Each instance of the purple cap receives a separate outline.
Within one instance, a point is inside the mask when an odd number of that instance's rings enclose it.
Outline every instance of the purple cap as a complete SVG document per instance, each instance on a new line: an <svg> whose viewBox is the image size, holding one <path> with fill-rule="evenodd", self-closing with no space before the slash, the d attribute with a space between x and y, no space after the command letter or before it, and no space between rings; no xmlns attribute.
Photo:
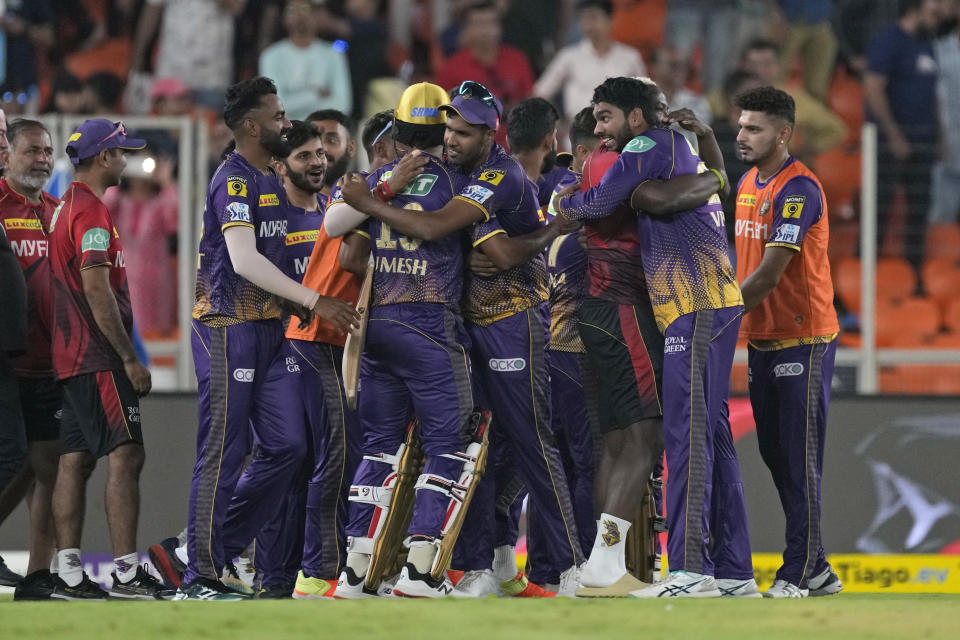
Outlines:
<svg viewBox="0 0 960 640"><path fill-rule="evenodd" d="M494 130L498 129L503 108L501 103L493 94L488 92L485 96L475 95L468 88L452 98L449 105L442 106L439 108L460 116L468 123L476 125L484 125ZM489 105L490 97L496 106Z"/></svg>
<svg viewBox="0 0 960 640"><path fill-rule="evenodd" d="M126 131L122 122L114 122L101 118L85 120L71 135L66 146L66 151L73 164L79 164L80 161L94 156L106 149L118 148L132 150L142 149L147 145L144 140L127 137Z"/></svg>

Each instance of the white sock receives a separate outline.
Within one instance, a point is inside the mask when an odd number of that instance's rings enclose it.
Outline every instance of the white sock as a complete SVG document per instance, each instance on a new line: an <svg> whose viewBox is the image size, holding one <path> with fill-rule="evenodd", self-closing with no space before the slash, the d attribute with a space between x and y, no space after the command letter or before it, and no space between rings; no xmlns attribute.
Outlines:
<svg viewBox="0 0 960 640"><path fill-rule="evenodd" d="M584 567L581 577L581 584L586 587L606 587L613 584L626 574L625 557L625 542L631 523L606 513L602 513L598 525L596 537L589 559Z"/></svg>
<svg viewBox="0 0 960 640"><path fill-rule="evenodd" d="M412 542L409 549L407 561L413 564L417 571L422 574L429 573L433 565L433 562L437 552L437 546L431 542L422 541L424 542Z"/></svg>
<svg viewBox="0 0 960 640"><path fill-rule="evenodd" d="M494 553L493 571L498 580L502 582L513 579L517 575L518 571L515 552L515 547L511 545L503 545L495 548Z"/></svg>
<svg viewBox="0 0 960 640"><path fill-rule="evenodd" d="M365 577L370 563L370 557L368 554L356 552L348 552L346 563L346 565L352 569L357 577Z"/></svg>
<svg viewBox="0 0 960 640"><path fill-rule="evenodd" d="M59 576L68 586L73 587L77 586L83 581L83 568L79 548L60 549L57 553L57 559L59 572Z"/></svg>
<svg viewBox="0 0 960 640"><path fill-rule="evenodd" d="M56 575L58 572L58 555L55 550L51 558L49 570L52 575Z"/></svg>
<svg viewBox="0 0 960 640"><path fill-rule="evenodd" d="M138 567L138 554L134 552L114 559L116 570L117 579L122 583L126 583L133 579L136 575Z"/></svg>
<svg viewBox="0 0 960 640"><path fill-rule="evenodd" d="M188 553L186 544L185 543L175 549L175 555L184 565L188 564Z"/></svg>
<svg viewBox="0 0 960 640"><path fill-rule="evenodd" d="M187 528L185 528L177 535L178 545L185 547L187 543L188 534L187 533Z"/></svg>

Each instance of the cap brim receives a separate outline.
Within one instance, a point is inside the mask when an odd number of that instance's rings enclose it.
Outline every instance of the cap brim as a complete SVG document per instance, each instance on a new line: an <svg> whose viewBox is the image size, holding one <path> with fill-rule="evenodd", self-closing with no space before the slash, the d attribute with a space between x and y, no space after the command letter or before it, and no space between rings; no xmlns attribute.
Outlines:
<svg viewBox="0 0 960 640"><path fill-rule="evenodd" d="M439 108L450 112L460 117L469 124L477 126L485 126L489 127L490 125L481 119L477 120L476 116L473 116L474 120L464 115L462 112L452 105L445 105Z"/></svg>
<svg viewBox="0 0 960 640"><path fill-rule="evenodd" d="M140 150L146 148L146 141L142 139L126 138L123 143L116 147L126 150Z"/></svg>

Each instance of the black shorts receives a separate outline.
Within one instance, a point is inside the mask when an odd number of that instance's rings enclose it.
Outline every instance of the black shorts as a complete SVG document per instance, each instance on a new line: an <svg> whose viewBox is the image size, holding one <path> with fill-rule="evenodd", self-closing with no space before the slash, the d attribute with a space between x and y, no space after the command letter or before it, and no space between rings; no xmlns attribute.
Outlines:
<svg viewBox="0 0 960 640"><path fill-rule="evenodd" d="M657 326L650 305L623 305L586 295L580 309L580 333L589 358L597 373L600 428L604 432L624 428L641 420L662 417L661 401L664 339Z"/></svg>
<svg viewBox="0 0 960 640"><path fill-rule="evenodd" d="M140 417L139 399L126 375L122 372L112 371L103 371L71 377L63 380L63 410L60 433L63 453L89 452L98 458L108 454L119 446L132 442L143 444Z"/></svg>
<svg viewBox="0 0 960 640"><path fill-rule="evenodd" d="M0 493L6 487L7 483L17 475L27 454L27 444L19 396L17 380L10 357L0 347Z"/></svg>
<svg viewBox="0 0 960 640"><path fill-rule="evenodd" d="M56 440L60 437L60 420L62 412L62 390L57 380L53 377L26 377L20 376L18 380L20 401L26 430L26 437L29 442Z"/></svg>

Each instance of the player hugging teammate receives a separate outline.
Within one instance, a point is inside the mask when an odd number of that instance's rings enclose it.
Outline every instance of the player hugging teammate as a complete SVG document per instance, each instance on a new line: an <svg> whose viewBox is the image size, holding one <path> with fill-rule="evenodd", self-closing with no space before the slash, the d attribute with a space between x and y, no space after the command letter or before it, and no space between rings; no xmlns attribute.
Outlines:
<svg viewBox="0 0 960 640"><path fill-rule="evenodd" d="M741 182L737 216L749 221L772 211L768 238L740 238L742 291L729 257L720 197L730 190L714 132L687 110L670 112L658 87L646 79L607 78L572 124L570 168L556 166L556 109L541 98L526 99L505 115L499 98L478 82L467 81L450 91L426 82L407 87L394 110L374 116L361 136L372 164L370 174L346 172L356 146L344 115L327 110L291 124L271 80L260 76L229 88L223 115L237 142L210 181L201 235L192 334L199 393L197 446L186 532L149 550L167 590L129 560L136 520L130 509L116 537L117 573L111 597L181 599L234 600L250 597L233 570L233 559L252 547L256 596L309 599L397 597L760 597L753 575L743 489L728 417L728 384L741 318L750 341L751 392L762 448L788 515L787 553L770 597L834 594L843 588L825 560L819 534L819 478L836 327L825 273L826 205L817 179L786 151L793 123L792 100L768 88L741 97L741 153L758 168ZM60 475L84 480L95 455L104 455L128 475L115 499L130 507L143 457L138 423L103 404L107 384L131 411L149 387L149 376L129 353L126 288L120 267L119 238L95 196L122 172L122 149L140 144L106 121L83 125L71 143L86 178L49 221L38 192L37 225L54 235L54 271L57 327L73 312L95 339L87 368L61 371L64 331L53 341L54 363L65 387L63 436L72 453L60 459ZM80 570L76 514L57 514L60 577L50 590L75 600L106 597ZM823 294L801 328L793 321L803 279ZM515 551L523 498L527 498L529 562L518 572ZM665 502L669 577L659 579L657 529ZM779 380L777 367L787 360L807 363L797 380ZM817 428L802 433L788 409L798 402ZM663 501L656 482L664 453L670 470ZM780 444L786 436L805 439L806 458ZM99 294L116 313L90 312ZM802 494L786 490L796 476L807 478ZM505 125L510 151L495 142ZM820 394L796 395L812 384Z"/></svg>

